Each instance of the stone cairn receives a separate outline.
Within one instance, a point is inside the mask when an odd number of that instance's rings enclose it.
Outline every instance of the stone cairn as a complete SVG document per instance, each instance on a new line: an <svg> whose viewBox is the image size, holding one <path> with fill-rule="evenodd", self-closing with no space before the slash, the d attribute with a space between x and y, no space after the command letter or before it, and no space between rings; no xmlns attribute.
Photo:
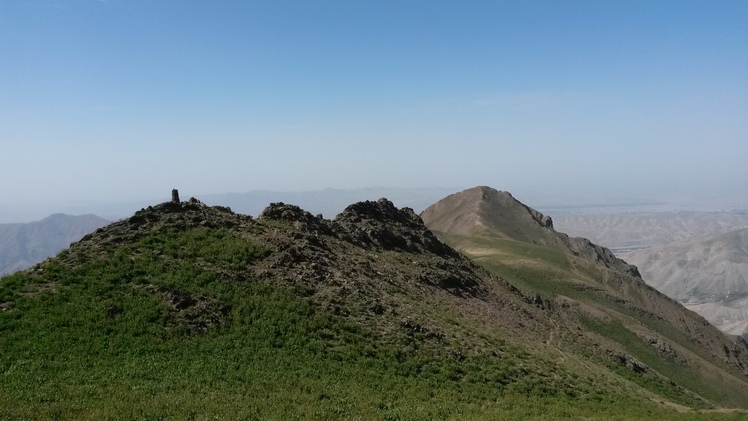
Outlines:
<svg viewBox="0 0 748 421"><path fill-rule="evenodd" d="M172 197L171 201L174 203L180 203L179 194L177 189L172 189Z"/></svg>

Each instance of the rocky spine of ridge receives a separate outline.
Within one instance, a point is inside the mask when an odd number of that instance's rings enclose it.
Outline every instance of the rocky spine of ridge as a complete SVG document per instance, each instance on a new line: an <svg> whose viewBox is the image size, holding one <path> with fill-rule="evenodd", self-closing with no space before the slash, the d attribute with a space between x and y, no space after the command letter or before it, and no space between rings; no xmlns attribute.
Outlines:
<svg viewBox="0 0 748 421"><path fill-rule="evenodd" d="M383 282L395 287L399 284L424 285L437 288L459 297L475 297L482 294L480 270L461 254L437 239L411 208L398 209L387 199L359 202L349 206L333 220L314 215L294 205L273 202L256 218L235 213L228 207L207 205L192 197L187 201L170 201L142 209L129 218L113 223L86 236L60 257L63 262L76 264L78 260L97 255L120 245L133 243L152 233L203 228L232 230L272 249L269 256L247 268L252 277L312 288L324 302L333 303L347 298L352 303L356 301L349 292L355 289L357 299L377 308L383 304L376 304L384 295L377 285ZM234 278L244 278L248 274L235 274Z"/></svg>
<svg viewBox="0 0 748 421"><path fill-rule="evenodd" d="M265 256L240 269L231 268L222 262L199 258L197 262L203 269L218 273L223 282L245 282L249 280L285 285L300 294L311 297L319 305L335 314L351 318L377 330L393 332L406 338L416 330L435 338L441 337L440 329L432 326L398 298L397 293L424 298L434 294L444 294L458 300L468 298L482 300L486 293L485 281L492 277L453 249L439 241L425 226L419 216L410 208L397 209L388 199L360 202L349 206L333 220L313 215L297 206L273 202L257 218L234 213L229 207L209 206L192 197L187 201L171 201L143 208L130 217L110 224L87 235L55 258L59 263L73 268L85 265L93 259L104 259L120 247L131 246L153 234L170 233L200 229L229 231L269 250ZM230 310L226 305L209 297L193 296L184 291L154 286L146 281L137 281L132 288L160 297L172 311L171 324L185 326L197 332L204 332L212 326L220 325ZM39 281L45 278L45 261L28 270ZM0 302L0 311L12 310L12 304ZM113 315L122 309L112 308Z"/></svg>
<svg viewBox="0 0 748 421"><path fill-rule="evenodd" d="M327 220L319 216L315 216L297 206L280 203L272 203L259 215L258 220L275 220L289 222L304 231L331 235L365 249L371 249L427 253L458 258L459 253L442 243L428 230L419 216L410 208L397 209L389 200L383 198L376 201L365 201L356 203L349 206L333 220Z"/></svg>
<svg viewBox="0 0 748 421"><path fill-rule="evenodd" d="M84 236L73 248L80 248L90 244L95 244L102 248L110 244L118 244L132 241L153 231L170 230L185 230L198 227L246 230L256 225L257 221L281 221L289 223L301 231L317 237L325 235L346 241L362 249L399 251L432 254L460 259L460 254L437 239L413 210L409 208L398 209L387 199L359 202L349 206L333 220L324 219L320 214L316 216L294 205L282 203L272 203L255 219L248 215L235 214L229 207L207 205L192 197L187 201L171 201L141 209L129 218L110 224Z"/></svg>
<svg viewBox="0 0 748 421"><path fill-rule="evenodd" d="M334 284L348 284L351 279L384 279L391 283L401 282L426 284L438 287L458 296L476 296L481 294L480 279L474 272L477 268L455 250L439 241L426 227L418 215L409 208L398 209L386 198L376 201L364 201L350 205L332 221L313 215L297 206L280 203L272 203L258 216L258 221L278 221L290 223L297 231L289 238L275 231L265 238L281 252L267 259L272 263L259 266L259 276L286 278L290 272L303 282L313 279L315 283ZM418 266L410 273L404 273L397 266L402 263ZM362 281L355 288L370 288L370 284ZM372 256L384 255L392 264ZM375 296L380 294L372 290L370 295Z"/></svg>
<svg viewBox="0 0 748 421"><path fill-rule="evenodd" d="M450 195L423 211L421 216L427 227L438 232L461 235L485 235L511 239L555 248L640 279L641 275L636 267L618 258L608 249L583 238L571 237L554 229L552 218L516 200L511 194L488 187L480 186Z"/></svg>

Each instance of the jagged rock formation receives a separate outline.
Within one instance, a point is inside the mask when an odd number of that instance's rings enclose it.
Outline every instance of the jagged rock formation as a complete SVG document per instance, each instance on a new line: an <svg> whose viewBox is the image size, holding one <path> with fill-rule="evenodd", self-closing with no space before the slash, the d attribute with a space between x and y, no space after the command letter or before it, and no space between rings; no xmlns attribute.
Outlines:
<svg viewBox="0 0 748 421"><path fill-rule="evenodd" d="M534 244L552 247L584 258L604 266L612 268L636 277L640 277L637 268L615 257L609 249L592 243L587 239L570 237L553 229L553 222L551 218L519 202L509 193L496 190L489 187L481 186L450 195L426 209L421 215L426 225L434 231L467 236L480 235L496 236Z"/></svg>
<svg viewBox="0 0 748 421"><path fill-rule="evenodd" d="M457 252L439 241L423 224L419 217L409 208L397 209L389 200L381 199L377 201L364 201L349 206L333 220L326 220L294 206L281 203L272 204L260 214L258 221L276 220L292 224L300 232L285 240L280 239L275 231L269 240L277 243L282 253L270 257L267 263L258 268L262 277L283 276L278 270L296 269L300 280L313 280L319 283L350 286L351 279L380 279L371 283L358 282L355 287L360 294L358 299L371 302L371 296L386 299L377 289L382 280L392 283L418 284L435 286L458 296L476 296L480 294L480 278L473 272L476 268ZM404 263L402 259L411 256L410 263L418 265L418 270L401 273L393 272L385 260L370 258L378 254L384 254L395 263Z"/></svg>
<svg viewBox="0 0 748 421"><path fill-rule="evenodd" d="M348 189L327 189L314 191L292 192L264 191L255 191L239 193L205 195L200 198L208 204L228 205L238 213L258 215L271 203L276 202L293 203L314 214L323 214L327 218L333 218L351 204L368 200L375 200L382 197L386 197L399 207L409 207L419 212L452 191L442 188L383 188Z"/></svg>
<svg viewBox="0 0 748 421"><path fill-rule="evenodd" d="M410 208L405 208L398 210L388 199L381 199L375 202L371 201L360 202L349 206L335 218L335 225L339 227L338 231L342 237L363 246L369 244L387 249L424 253L432 253L445 256L458 257L455 251L439 241L425 226L420 217Z"/></svg>

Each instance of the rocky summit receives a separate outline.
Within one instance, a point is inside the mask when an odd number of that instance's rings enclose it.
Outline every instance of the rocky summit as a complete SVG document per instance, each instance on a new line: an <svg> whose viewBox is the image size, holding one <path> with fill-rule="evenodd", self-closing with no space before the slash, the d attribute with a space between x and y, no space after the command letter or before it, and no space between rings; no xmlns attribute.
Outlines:
<svg viewBox="0 0 748 421"><path fill-rule="evenodd" d="M124 244L130 244L158 233L193 231L198 229L229 230L265 246L272 252L244 268L243 273L224 273L230 280L249 278L304 288L327 307L335 310L341 308L337 303L343 299L349 309L354 307L360 310L357 319L388 310L387 283L394 287L437 288L459 296L478 294L482 276L487 276L465 258L441 242L426 228L418 215L408 208L398 209L388 200L358 202L348 207L332 221L314 215L294 205L271 203L257 218L233 213L229 207L208 206L193 198L185 202L168 202L140 210L131 217L98 230L82 239L60 257L60 261L74 265L84 264L85 259ZM186 297L183 291L166 291L165 295ZM31 273L44 270L39 265Z"/></svg>
<svg viewBox="0 0 748 421"><path fill-rule="evenodd" d="M396 418L607 417L658 418L716 410L748 408L748 350L669 298L647 287L632 273L596 249L597 261L553 229L551 219L492 189L480 188L447 198L420 216L407 208L399 209L386 199L354 203L333 219L326 219L290 204L272 203L256 217L238 214L226 207L206 205L196 199L172 201L142 209L130 217L96 230L58 255L27 270L1 279L0 297L0 412L12 418L172 417L177 418ZM460 227L459 235L435 229Z"/></svg>

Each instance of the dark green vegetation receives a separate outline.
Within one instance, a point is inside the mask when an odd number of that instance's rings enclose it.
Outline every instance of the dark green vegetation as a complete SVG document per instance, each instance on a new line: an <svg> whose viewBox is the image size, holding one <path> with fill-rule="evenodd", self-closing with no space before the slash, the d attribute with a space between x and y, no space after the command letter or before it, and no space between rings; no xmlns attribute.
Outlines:
<svg viewBox="0 0 748 421"><path fill-rule="evenodd" d="M11 418L273 418L365 418L388 419L570 417L683 419L705 415L685 408L712 409L722 406L748 406L736 383L724 383L735 391L712 395L697 387L703 380L649 350L636 356L651 368L639 375L625 352L610 356L576 343L567 327L572 319L559 318L563 305L550 300L559 294L599 297L597 293L560 282L548 290L539 279L580 271L602 273L593 266L578 269L556 252L518 244L506 252L543 263L537 266L493 264L504 279L490 275L440 243L421 225L417 217L384 201L355 204L333 221L322 220L292 206L274 205L256 220L192 201L162 204L95 232L56 257L25 271L1 279L0 289L0 415ZM593 317L590 310L573 325L589 329L578 335L600 335L624 342L636 339L615 320ZM682 374L673 385L662 376L650 374L653 369ZM708 416L737 419L745 414L708 412ZM634 318L639 314L622 303L615 309ZM724 376L735 376L726 362ZM693 352L709 353L692 344Z"/></svg>

